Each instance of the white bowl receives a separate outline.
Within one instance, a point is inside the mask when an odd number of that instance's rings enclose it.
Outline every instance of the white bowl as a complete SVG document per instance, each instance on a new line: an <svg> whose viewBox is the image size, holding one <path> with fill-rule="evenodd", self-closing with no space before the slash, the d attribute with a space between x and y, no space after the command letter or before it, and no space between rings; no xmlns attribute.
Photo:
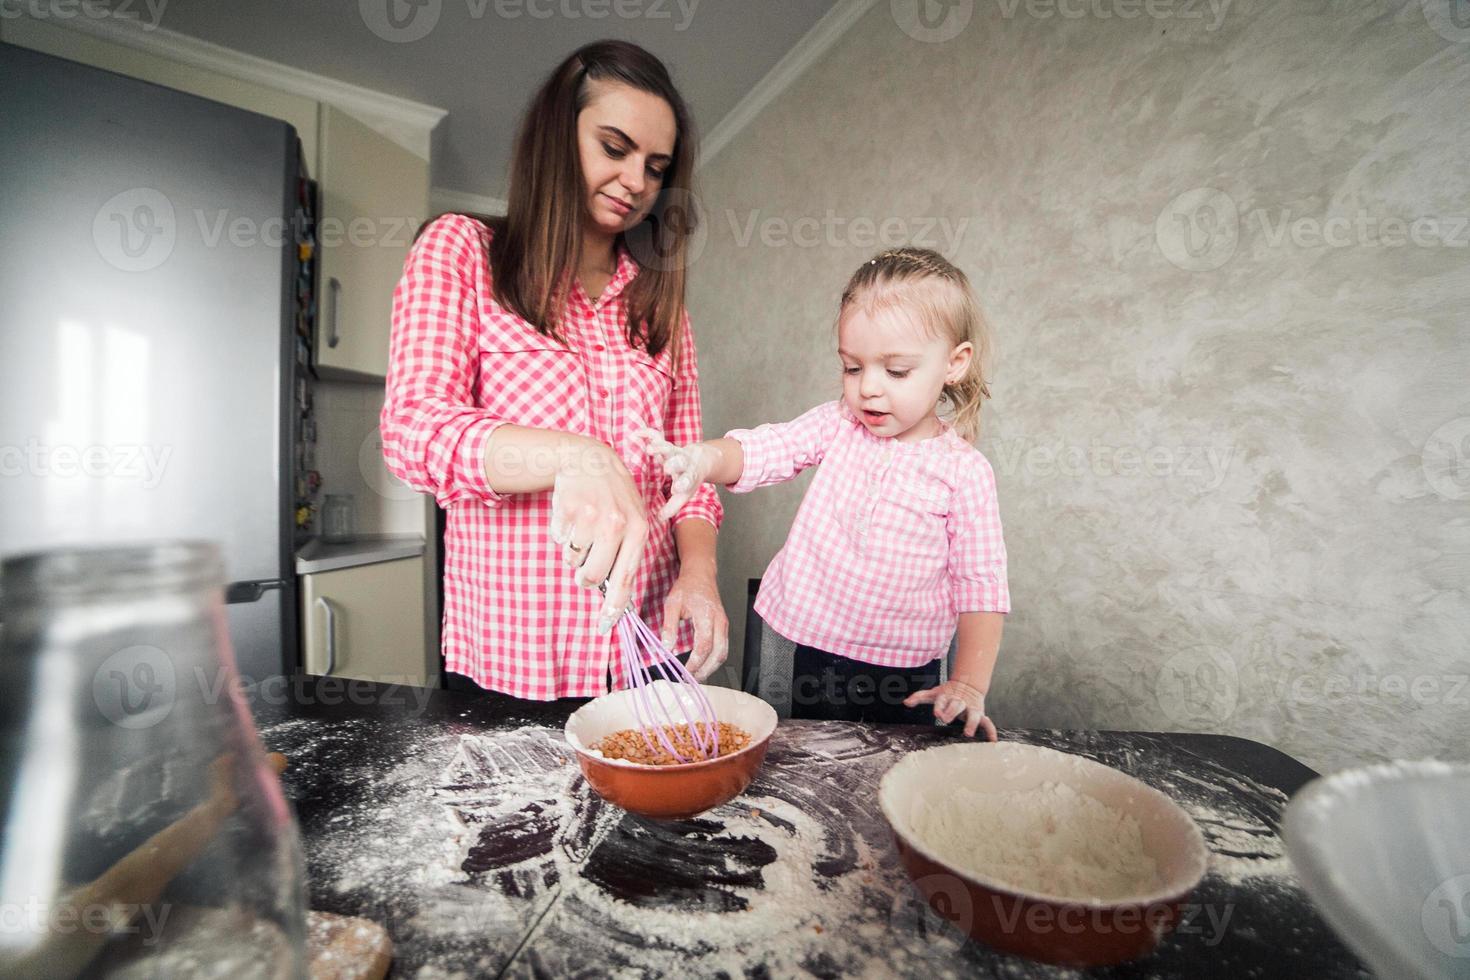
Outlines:
<svg viewBox="0 0 1470 980"><path fill-rule="evenodd" d="M1308 894L1343 941L1379 975L1386 978L1470 978L1470 766L1427 761L1390 763L1349 770L1314 780L1293 797L1286 808L1283 834L1290 857Z"/></svg>

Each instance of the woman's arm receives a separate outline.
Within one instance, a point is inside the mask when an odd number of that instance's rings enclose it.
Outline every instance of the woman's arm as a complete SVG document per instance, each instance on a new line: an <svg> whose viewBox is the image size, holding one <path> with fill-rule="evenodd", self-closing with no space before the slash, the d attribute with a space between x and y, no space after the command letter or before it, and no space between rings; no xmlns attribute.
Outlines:
<svg viewBox="0 0 1470 980"><path fill-rule="evenodd" d="M491 507L501 506L504 494L553 490L552 537L565 546L564 559L580 569L579 581L588 588L609 580L602 623L607 629L630 600L632 580L647 541L646 509L625 466L608 446L574 433L520 426L478 405L473 385L479 365L479 298L475 285L486 257L482 227L468 218L449 215L433 221L414 244L394 296L389 373L380 424L385 462L391 472L417 491L432 493L443 507L469 500Z"/></svg>
<svg viewBox="0 0 1470 980"><path fill-rule="evenodd" d="M704 681L723 665L728 655L728 621L718 591L716 556L717 530L705 519L692 518L678 522L673 529L680 558L680 573L665 603L662 633L663 643L672 648L676 640L679 621L689 619L694 626L694 639L687 667L697 680Z"/></svg>

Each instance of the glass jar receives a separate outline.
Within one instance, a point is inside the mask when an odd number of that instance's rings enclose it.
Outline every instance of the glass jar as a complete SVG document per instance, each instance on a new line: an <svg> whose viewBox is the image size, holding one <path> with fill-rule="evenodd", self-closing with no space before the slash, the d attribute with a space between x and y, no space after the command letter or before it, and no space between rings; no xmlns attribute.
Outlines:
<svg viewBox="0 0 1470 980"><path fill-rule="evenodd" d="M355 510L354 499L351 494L329 494L324 498L322 531L324 539L330 542L342 542L350 540L355 532Z"/></svg>
<svg viewBox="0 0 1470 980"><path fill-rule="evenodd" d="M305 977L304 868L296 824L243 699L226 628L221 557L211 544L183 543L56 551L12 558L0 568L0 905L0 976L156 976Z"/></svg>

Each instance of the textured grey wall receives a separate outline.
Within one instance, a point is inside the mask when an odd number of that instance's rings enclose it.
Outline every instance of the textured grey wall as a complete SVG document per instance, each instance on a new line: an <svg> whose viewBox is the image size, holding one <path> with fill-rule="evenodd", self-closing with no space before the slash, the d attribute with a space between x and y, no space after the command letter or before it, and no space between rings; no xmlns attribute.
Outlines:
<svg viewBox="0 0 1470 980"><path fill-rule="evenodd" d="M913 19L916 0L881 2L701 174L708 237L696 254L691 292L709 432L792 416L839 391L831 327L837 293L855 265L890 239L932 244L970 271L999 338L993 398L980 444L997 470L1015 598L990 704L1001 725L1222 731L1269 742L1324 770L1386 757L1470 758L1470 391L1470 25L1451 18L1448 3L1217 3L1189 0L960 0L931 28ZM807 481L727 500L721 584L739 641L747 577L758 576L781 543Z"/></svg>

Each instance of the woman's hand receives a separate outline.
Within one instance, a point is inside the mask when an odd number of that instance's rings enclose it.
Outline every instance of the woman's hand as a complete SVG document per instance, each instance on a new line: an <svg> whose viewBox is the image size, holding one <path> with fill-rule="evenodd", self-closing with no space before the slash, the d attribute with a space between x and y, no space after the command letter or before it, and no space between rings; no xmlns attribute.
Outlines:
<svg viewBox="0 0 1470 980"><path fill-rule="evenodd" d="M665 646L671 648L676 639L681 620L691 620L694 630L694 644L686 666L696 680L703 682L726 661L728 653L728 621L719 596L715 575L709 573L693 571L682 571L671 590L664 605L662 640Z"/></svg>
<svg viewBox="0 0 1470 980"><path fill-rule="evenodd" d="M985 712L985 692L963 681L951 679L939 686L916 692L904 700L904 706L913 707L923 704L932 704L935 716L942 724L948 724L964 713L966 717L964 731L965 737L973 737L979 729L984 728L987 741L997 742L997 732L994 724Z"/></svg>
<svg viewBox="0 0 1470 980"><path fill-rule="evenodd" d="M670 498L658 515L663 519L670 519L688 502L703 483L708 482L711 473L720 461L719 451L712 444L703 442L680 446L673 445L658 430L643 428L633 433L633 438L646 444L645 448L651 454L660 458L663 471L672 481Z"/></svg>
<svg viewBox="0 0 1470 980"><path fill-rule="evenodd" d="M574 569L578 585L593 589L606 580L607 590L598 625L598 633L607 633L630 605L633 582L647 543L648 532L645 505L626 467L609 446L585 438L557 451L557 468L552 490L550 531L554 541L563 546L563 560Z"/></svg>

